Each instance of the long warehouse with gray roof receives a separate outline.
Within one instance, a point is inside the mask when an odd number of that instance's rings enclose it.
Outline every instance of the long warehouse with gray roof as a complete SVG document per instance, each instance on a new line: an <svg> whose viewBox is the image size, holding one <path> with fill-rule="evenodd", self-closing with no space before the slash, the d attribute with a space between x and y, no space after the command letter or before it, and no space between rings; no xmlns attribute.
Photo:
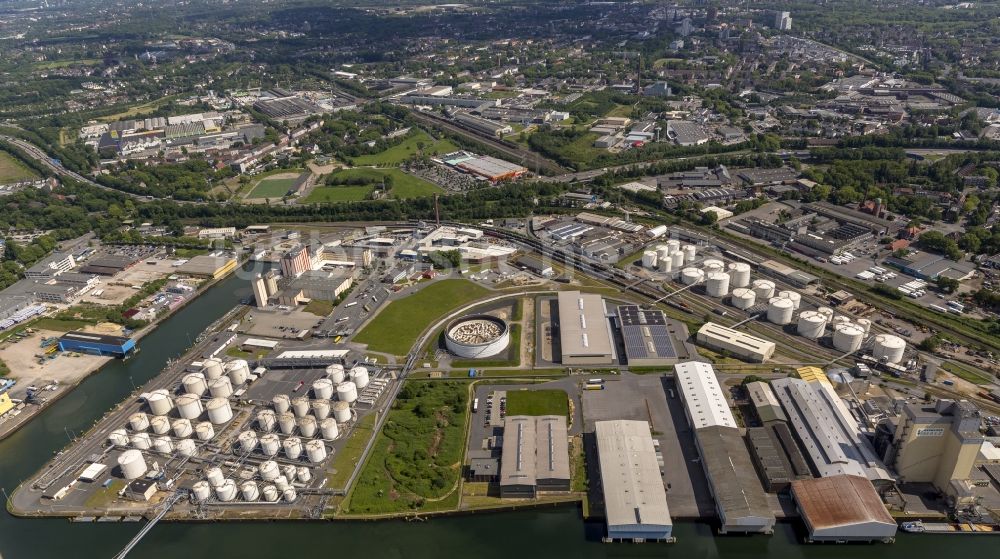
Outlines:
<svg viewBox="0 0 1000 559"><path fill-rule="evenodd" d="M609 365L614 362L615 356L610 327L603 298L599 294L582 293L578 291L565 291L558 294L558 323L561 353L561 362L565 365Z"/></svg>
<svg viewBox="0 0 1000 559"><path fill-rule="evenodd" d="M570 474L568 448L568 435L566 417L553 415L541 416L523 416L508 416L505 420L500 473L500 486L501 496L507 498L534 498L538 492L553 491L570 491Z"/></svg>

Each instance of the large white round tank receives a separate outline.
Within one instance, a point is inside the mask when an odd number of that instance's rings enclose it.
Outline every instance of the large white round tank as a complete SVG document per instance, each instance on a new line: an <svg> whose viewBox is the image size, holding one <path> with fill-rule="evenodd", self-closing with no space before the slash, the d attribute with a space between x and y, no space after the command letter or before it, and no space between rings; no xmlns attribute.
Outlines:
<svg viewBox="0 0 1000 559"><path fill-rule="evenodd" d="M671 255L680 251L681 249L680 240L672 239L667 241L667 245L669 252Z"/></svg>
<svg viewBox="0 0 1000 559"><path fill-rule="evenodd" d="M235 500L238 492L236 482L231 479L226 479L220 486L216 487L216 497L223 502L230 502Z"/></svg>
<svg viewBox="0 0 1000 559"><path fill-rule="evenodd" d="M338 384L344 381L345 377L345 370L343 364L332 364L326 367L326 374L328 378L330 378L334 385Z"/></svg>
<svg viewBox="0 0 1000 559"><path fill-rule="evenodd" d="M262 463L259 467L259 472L262 479L269 482L275 480L280 474L280 469L277 463L271 459Z"/></svg>
<svg viewBox="0 0 1000 559"><path fill-rule="evenodd" d="M108 437L108 442L113 446L121 448L128 446L130 442L128 434L125 429L116 429L111 432Z"/></svg>
<svg viewBox="0 0 1000 559"><path fill-rule="evenodd" d="M200 396L204 395L207 390L207 384L204 373L197 372L185 375L182 380L182 385L185 393L194 394Z"/></svg>
<svg viewBox="0 0 1000 559"><path fill-rule="evenodd" d="M238 437L239 447L243 453L251 453L256 449L258 442L258 438L255 432L250 430L248 430L240 433Z"/></svg>
<svg viewBox="0 0 1000 559"><path fill-rule="evenodd" d="M297 493L294 487L288 487L282 491L282 496L283 500L290 503L295 501L297 497Z"/></svg>
<svg viewBox="0 0 1000 559"><path fill-rule="evenodd" d="M177 451L181 456L190 457L195 455L196 451L196 446L193 440L189 439L184 439L177 442L175 447Z"/></svg>
<svg viewBox="0 0 1000 559"><path fill-rule="evenodd" d="M369 373L368 369L362 366L356 366L351 369L351 380L356 386L358 390L364 389L369 383Z"/></svg>
<svg viewBox="0 0 1000 559"><path fill-rule="evenodd" d="M311 473L310 469L300 465L297 469L297 479L304 483L308 483L311 479Z"/></svg>
<svg viewBox="0 0 1000 559"><path fill-rule="evenodd" d="M224 482L226 481L226 476L222 473L222 469L217 466L213 466L205 471L205 478L213 488L218 487Z"/></svg>
<svg viewBox="0 0 1000 559"><path fill-rule="evenodd" d="M706 275L717 272L723 272L725 269L725 265L723 261L716 259L705 259L702 264L702 268Z"/></svg>
<svg viewBox="0 0 1000 559"><path fill-rule="evenodd" d="M685 256L682 251L675 251L677 252L672 252L670 256L672 268L677 269L681 268L684 264Z"/></svg>
<svg viewBox="0 0 1000 559"><path fill-rule="evenodd" d="M291 486L288 479L283 473L274 479L274 484L276 488L280 491L282 491Z"/></svg>
<svg viewBox="0 0 1000 559"><path fill-rule="evenodd" d="M281 414L287 412L290 408L290 400L288 396L284 394L279 394L274 397L272 401L273 406L276 413Z"/></svg>
<svg viewBox="0 0 1000 559"><path fill-rule="evenodd" d="M202 403L198 395L192 394L186 394L181 396L177 400L177 406L179 417L190 420L197 419L202 413L204 411Z"/></svg>
<svg viewBox="0 0 1000 559"><path fill-rule="evenodd" d="M173 402L168 392L164 388L153 392L147 397L147 403L152 413L156 415L165 415L169 413L173 406Z"/></svg>
<svg viewBox="0 0 1000 559"><path fill-rule="evenodd" d="M769 280L760 279L752 281L752 288L756 294L757 301L763 301L768 300L773 297L775 289L775 283Z"/></svg>
<svg viewBox="0 0 1000 559"><path fill-rule="evenodd" d="M333 382L328 378L323 377L313 382L312 388L315 398L320 399L328 400L332 399L334 388Z"/></svg>
<svg viewBox="0 0 1000 559"><path fill-rule="evenodd" d="M170 430L170 420L165 416L154 416L150 421L150 425L152 429L153 433L160 435L167 434Z"/></svg>
<svg viewBox="0 0 1000 559"><path fill-rule="evenodd" d="M193 429L190 420L182 418L174 421L172 424L172 428L174 432L175 437L180 438L187 438L191 436Z"/></svg>
<svg viewBox="0 0 1000 559"><path fill-rule="evenodd" d="M730 277L727 273L720 271L708 273L706 283L706 291L709 296L719 298L725 297L728 293L730 281Z"/></svg>
<svg viewBox="0 0 1000 559"><path fill-rule="evenodd" d="M660 265L664 260L669 259L670 254L670 250L668 245L664 244L658 244L655 249L657 254L657 265Z"/></svg>
<svg viewBox="0 0 1000 559"><path fill-rule="evenodd" d="M338 423L345 423L351 420L351 416L350 403L342 401L333 402L333 416Z"/></svg>
<svg viewBox="0 0 1000 559"><path fill-rule="evenodd" d="M268 409L264 409L259 411L256 417L256 422L260 431L265 432L269 432L273 430L277 422L275 411Z"/></svg>
<svg viewBox="0 0 1000 559"><path fill-rule="evenodd" d="M851 322L849 317L842 315L838 315L833 317L831 323L834 328L844 325L850 324Z"/></svg>
<svg viewBox="0 0 1000 559"><path fill-rule="evenodd" d="M230 380L233 386L239 386L246 382L250 374L249 364L244 359L237 359L226 364L225 369L227 376Z"/></svg>
<svg viewBox="0 0 1000 559"><path fill-rule="evenodd" d="M195 429L195 433L197 438L202 441L207 441L212 439L215 435L214 428L211 423L206 421L198 423Z"/></svg>
<svg viewBox="0 0 1000 559"><path fill-rule="evenodd" d="M142 454L139 450L132 449L124 451L117 460L123 476L125 479L132 480L137 479L145 475L147 471L147 466Z"/></svg>
<svg viewBox="0 0 1000 559"><path fill-rule="evenodd" d="M241 494L244 501L250 502L257 501L260 495L257 483L251 480L243 482L240 486Z"/></svg>
<svg viewBox="0 0 1000 559"><path fill-rule="evenodd" d="M205 375L206 379L213 380L222 376L224 371L222 361L216 358L210 358L204 362L202 371Z"/></svg>
<svg viewBox="0 0 1000 559"><path fill-rule="evenodd" d="M834 327L833 342L834 347L839 351L846 353L853 352L860 348L864 338L864 330L860 327L849 323L847 324L841 324Z"/></svg>
<svg viewBox="0 0 1000 559"><path fill-rule="evenodd" d="M345 381L337 386L337 392L338 400L350 403L352 403L356 401L358 397L357 388L353 382L349 381Z"/></svg>
<svg viewBox="0 0 1000 559"><path fill-rule="evenodd" d="M151 426L147 415L142 412L136 412L130 416L129 421L130 426L133 431L145 431Z"/></svg>
<svg viewBox="0 0 1000 559"><path fill-rule="evenodd" d="M774 297L769 300L767 315L768 320L774 324L785 325L791 323L794 311L794 304L790 299L779 297Z"/></svg>
<svg viewBox="0 0 1000 559"><path fill-rule="evenodd" d="M207 481L199 480L192 485L192 492L194 500L198 502L205 502L211 495L211 487Z"/></svg>
<svg viewBox="0 0 1000 559"><path fill-rule="evenodd" d="M291 406L295 416L300 418L305 416L308 414L310 407L310 403L308 398L304 397L297 397L292 400Z"/></svg>
<svg viewBox="0 0 1000 559"><path fill-rule="evenodd" d="M793 309L798 310L800 306L801 302L801 296L798 292L787 290L778 292L778 297L785 298L791 300L793 304Z"/></svg>
<svg viewBox="0 0 1000 559"><path fill-rule="evenodd" d="M642 253L642 267L647 268L655 268L657 261L657 253L652 250L647 250Z"/></svg>
<svg viewBox="0 0 1000 559"><path fill-rule="evenodd" d="M695 245L683 245L682 249L684 256L684 263L690 264L694 262L696 258L697 254L697 249Z"/></svg>
<svg viewBox="0 0 1000 559"><path fill-rule="evenodd" d="M210 393L213 398L227 398L232 395L233 391L232 383L228 377L222 376L210 382Z"/></svg>
<svg viewBox="0 0 1000 559"><path fill-rule="evenodd" d="M230 421L233 417L232 409L228 400L224 398L213 398L208 403L206 407L207 409L209 421L216 425Z"/></svg>
<svg viewBox="0 0 1000 559"><path fill-rule="evenodd" d="M897 336L889 334L881 334L875 337L875 343L873 349L873 356L880 361L897 364L903 359L906 346L905 340Z"/></svg>
<svg viewBox="0 0 1000 559"><path fill-rule="evenodd" d="M751 268L749 264L741 262L729 264L729 273L731 277L731 285L734 287L746 287L750 284L751 272Z"/></svg>
<svg viewBox="0 0 1000 559"><path fill-rule="evenodd" d="M832 308L821 306L816 310L825 317L828 324L833 324L834 312Z"/></svg>
<svg viewBox="0 0 1000 559"><path fill-rule="evenodd" d="M316 418L309 416L305 416L298 419L297 423L300 434L304 437L311 437L315 436L317 428L317 423Z"/></svg>
<svg viewBox="0 0 1000 559"><path fill-rule="evenodd" d="M290 437L281 442L287 459L296 460L301 456L302 448L301 439L298 437Z"/></svg>
<svg viewBox="0 0 1000 559"><path fill-rule="evenodd" d="M327 453L324 443L320 440L312 440L306 443L306 451L309 461L313 463L319 463L326 459Z"/></svg>
<svg viewBox="0 0 1000 559"><path fill-rule="evenodd" d="M339 434L339 432L335 418L327 418L320 423L320 428L323 439L330 440L336 439Z"/></svg>
<svg viewBox="0 0 1000 559"><path fill-rule="evenodd" d="M662 273L668 273L672 271L673 267L673 262L672 257L668 256L663 258L658 258L657 266L657 270Z"/></svg>
<svg viewBox="0 0 1000 559"><path fill-rule="evenodd" d="M856 324L861 327L864 331L866 335L870 332L870 329L872 324L871 320L864 318L856 320Z"/></svg>
<svg viewBox="0 0 1000 559"><path fill-rule="evenodd" d="M753 306L756 301L756 294L752 289L744 288L738 288L733 290L731 300L733 306L740 309L745 310Z"/></svg>
<svg viewBox="0 0 1000 559"><path fill-rule="evenodd" d="M286 412L279 414L277 421L280 430L282 434L289 435L292 433L296 424L295 416L289 412Z"/></svg>
<svg viewBox="0 0 1000 559"><path fill-rule="evenodd" d="M281 442L278 436L273 433L269 433L262 436L259 440L261 449L264 455L270 457L276 456L279 451L281 446Z"/></svg>
<svg viewBox="0 0 1000 559"><path fill-rule="evenodd" d="M297 471L296 465L286 465L282 467L283 478L284 477L287 479L289 483L294 483Z"/></svg>
<svg viewBox="0 0 1000 559"><path fill-rule="evenodd" d="M272 502L277 502L280 497L280 495L275 486L269 484L264 486L261 492L264 501L274 503Z"/></svg>
<svg viewBox="0 0 1000 559"><path fill-rule="evenodd" d="M316 400L311 403L314 418L318 420L326 419L329 415L331 410L331 402L328 400Z"/></svg>
<svg viewBox="0 0 1000 559"><path fill-rule="evenodd" d="M157 437L153 440L153 449L158 452L165 454L173 454L174 446L170 438L165 436L161 436Z"/></svg>
<svg viewBox="0 0 1000 559"><path fill-rule="evenodd" d="M131 446L135 449L146 450L150 449L152 445L151 438L148 433L137 433L131 436L130 439Z"/></svg>
<svg viewBox="0 0 1000 559"><path fill-rule="evenodd" d="M804 311L799 315L797 323L797 330L800 336L815 340L819 338L824 334L826 325L826 320L823 315L815 311Z"/></svg>
<svg viewBox="0 0 1000 559"><path fill-rule="evenodd" d="M704 271L691 267L686 268L682 269L680 275L681 283L685 285L692 285L700 282L704 277Z"/></svg>

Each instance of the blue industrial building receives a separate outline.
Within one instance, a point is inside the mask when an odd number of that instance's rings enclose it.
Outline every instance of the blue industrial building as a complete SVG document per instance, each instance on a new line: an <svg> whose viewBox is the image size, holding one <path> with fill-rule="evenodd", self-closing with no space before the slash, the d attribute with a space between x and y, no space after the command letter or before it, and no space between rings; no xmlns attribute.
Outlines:
<svg viewBox="0 0 1000 559"><path fill-rule="evenodd" d="M77 331L64 334L59 341L59 350L64 351L73 351L95 355L124 358L135 352L135 340L128 337L103 335Z"/></svg>

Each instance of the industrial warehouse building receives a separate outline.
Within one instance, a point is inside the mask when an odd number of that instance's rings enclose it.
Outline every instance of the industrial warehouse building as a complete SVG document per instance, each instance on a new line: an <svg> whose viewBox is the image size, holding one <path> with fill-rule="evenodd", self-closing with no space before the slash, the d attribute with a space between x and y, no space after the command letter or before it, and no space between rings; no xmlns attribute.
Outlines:
<svg viewBox="0 0 1000 559"><path fill-rule="evenodd" d="M888 512L870 481L863 477L847 475L836 475L831 477L794 481L791 485L793 498L809 533L809 542L871 542L875 541L892 542L898 528L896 522Z"/></svg>
<svg viewBox="0 0 1000 559"><path fill-rule="evenodd" d="M624 343L625 352L628 364L632 366L658 366L669 365L676 361L677 354L672 342L665 315L662 311L641 309L635 305L622 305L617 308L617 319Z"/></svg>
<svg viewBox="0 0 1000 559"><path fill-rule="evenodd" d="M779 401L773 391L767 383L760 381L747 383L743 386L747 392L748 397L760 421L765 424L772 421L787 421L787 417L782 409Z"/></svg>
<svg viewBox="0 0 1000 559"><path fill-rule="evenodd" d="M601 296L596 294L582 293L578 291L566 291L558 293L558 325L561 349L561 362L565 365L609 365L614 362L615 356L610 327L604 302Z"/></svg>
<svg viewBox="0 0 1000 559"><path fill-rule="evenodd" d="M685 409L687 419L694 432L695 441L721 523L720 533L739 532L756 532L771 533L776 520L757 476L747 448L712 366L708 363L689 361L675 365L676 384Z"/></svg>
<svg viewBox="0 0 1000 559"><path fill-rule="evenodd" d="M595 427L601 479L605 503L608 538L612 540L672 540L672 524L663 483L648 422L627 420L597 421Z"/></svg>
<svg viewBox="0 0 1000 559"><path fill-rule="evenodd" d="M794 479L811 479L812 474L807 461L798 448L791 430L784 421L773 421L762 427L752 427L746 430L751 455L765 487L766 491L776 493L784 491Z"/></svg>
<svg viewBox="0 0 1000 559"><path fill-rule="evenodd" d="M277 293L278 300L281 305L294 306L300 303L307 302L311 300L336 301L338 297L349 289L353 283L353 271L348 269L337 269L329 272L308 270L291 279L286 287Z"/></svg>
<svg viewBox="0 0 1000 559"><path fill-rule="evenodd" d="M178 268L178 273L194 277L212 279L217 279L226 275L236 268L237 264L236 258L230 253L215 255L211 254L195 256L186 262Z"/></svg>
<svg viewBox="0 0 1000 559"><path fill-rule="evenodd" d="M707 322L698 330L696 338L698 342L710 349L718 351L727 351L732 355L747 361L762 363L772 357L776 348L775 343L711 322Z"/></svg>
<svg viewBox="0 0 1000 559"><path fill-rule="evenodd" d="M570 477L567 422L564 416L547 415L543 416L508 416L505 420L500 472L500 486L501 498L533 498L540 492L570 491Z"/></svg>
<svg viewBox="0 0 1000 559"><path fill-rule="evenodd" d="M58 344L60 351L67 351L114 357L125 357L135 351L135 341L127 337L104 335L77 331L65 333L59 340Z"/></svg>

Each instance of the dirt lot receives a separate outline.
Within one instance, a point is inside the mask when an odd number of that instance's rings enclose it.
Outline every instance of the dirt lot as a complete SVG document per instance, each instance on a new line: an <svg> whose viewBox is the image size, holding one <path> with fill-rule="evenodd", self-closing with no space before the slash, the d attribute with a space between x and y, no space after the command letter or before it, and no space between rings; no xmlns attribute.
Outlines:
<svg viewBox="0 0 1000 559"><path fill-rule="evenodd" d="M10 376L19 381L12 393L13 398L22 398L28 385L42 386L52 381L65 385L75 384L110 360L110 358L72 353L59 353L55 359L46 359L43 365L39 365L37 356L45 351L40 346L43 337L59 337L61 332L40 330L18 342L11 341L0 344L0 358L7 364L11 371Z"/></svg>

